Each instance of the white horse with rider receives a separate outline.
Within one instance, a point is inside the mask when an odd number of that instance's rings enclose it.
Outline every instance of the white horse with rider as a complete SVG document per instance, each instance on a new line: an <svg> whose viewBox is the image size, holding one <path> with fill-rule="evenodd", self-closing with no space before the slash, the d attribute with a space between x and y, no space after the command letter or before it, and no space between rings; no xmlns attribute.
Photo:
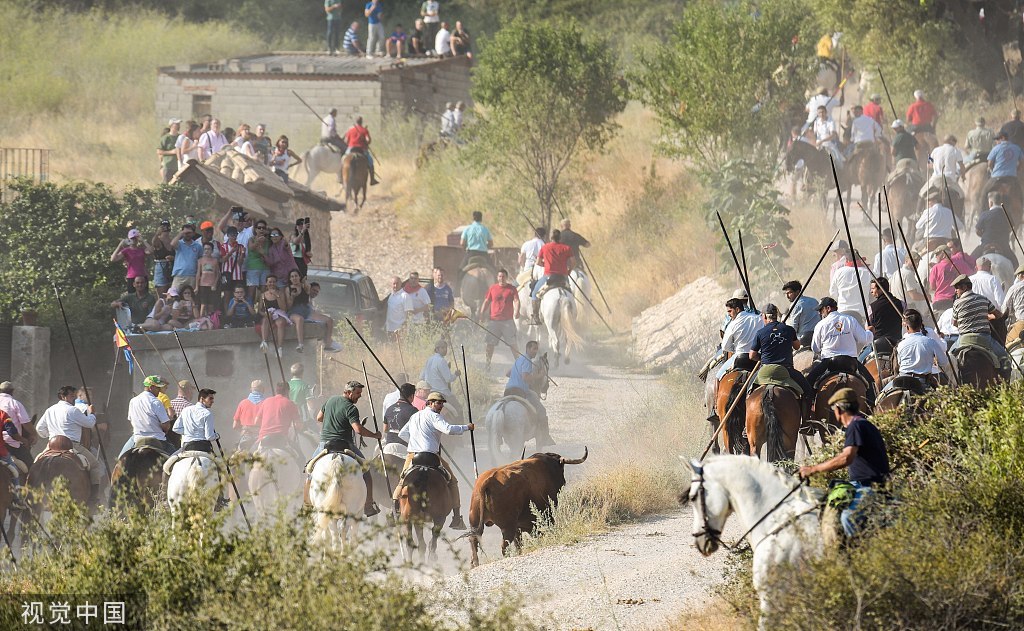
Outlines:
<svg viewBox="0 0 1024 631"><path fill-rule="evenodd" d="M541 436L539 431L539 416L545 411L536 409L547 392L549 384L547 354L536 356L536 341L530 341L527 346L527 355L517 358L517 363L521 360L530 362L532 368L530 372L520 377L530 389L533 395L513 389L506 388L506 393L489 408L485 416L485 426L488 432L489 451L495 467L523 457L526 442L532 439L537 441L537 450L541 450ZM509 457L504 459L501 448L503 444L509 449Z"/></svg>
<svg viewBox="0 0 1024 631"><path fill-rule="evenodd" d="M541 318L547 330L549 348L554 355L554 367L558 368L563 358L565 364L569 364L571 360L571 353L582 346L583 339L577 329L577 320L578 314L576 299L568 289L561 287L549 287L543 294L541 298L540 310Z"/></svg>
<svg viewBox="0 0 1024 631"><path fill-rule="evenodd" d="M693 535L695 547L702 555L709 556L720 547L737 548L746 538L753 552L753 584L759 595L761 614L759 629L765 629L767 617L773 611L771 579L775 569L782 566L798 567L807 560L820 557L823 551L819 520L821 501L821 492L801 484L799 479L786 475L771 465L746 456L723 455L710 457L703 462L693 461L690 465L692 473L688 495L679 498L693 507ZM736 514L743 533L732 546L724 543L723 536L727 520L731 514Z"/></svg>
<svg viewBox="0 0 1024 631"><path fill-rule="evenodd" d="M311 504L318 517L314 540L322 544L343 550L354 543L359 517L364 509L366 498L366 485L363 479L362 465L355 459L343 453L326 453L314 459L306 470L311 476L309 494Z"/></svg>
<svg viewBox="0 0 1024 631"><path fill-rule="evenodd" d="M248 485L257 513L266 516L271 514L278 508L296 509L300 506L302 485L301 462L297 465L295 455L281 447L267 446L260 444L253 454L254 461L247 478Z"/></svg>
<svg viewBox="0 0 1024 631"><path fill-rule="evenodd" d="M169 458L164 464L164 472L168 475L167 490L167 501L173 512L179 510L184 502L191 501L209 500L211 512L215 507L218 497L217 490L222 487L218 465L211 454L204 451L181 451Z"/></svg>

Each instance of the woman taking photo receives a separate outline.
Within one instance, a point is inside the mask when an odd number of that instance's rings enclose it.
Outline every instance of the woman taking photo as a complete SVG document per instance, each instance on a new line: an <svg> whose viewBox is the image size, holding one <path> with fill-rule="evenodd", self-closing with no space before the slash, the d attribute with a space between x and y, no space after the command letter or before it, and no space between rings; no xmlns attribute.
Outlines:
<svg viewBox="0 0 1024 631"><path fill-rule="evenodd" d="M304 323L313 317L313 311L310 299L310 287L298 270L292 270L288 276L289 283L285 291L289 304L288 314L291 321L296 326L297 344L295 350L300 353L304 350Z"/></svg>
<svg viewBox="0 0 1024 631"><path fill-rule="evenodd" d="M270 229L270 244L267 250L266 258L271 274L277 278L278 288L284 288L288 283L289 272L298 268L292 253L291 244L299 240L298 236L291 236L286 240L282 231L275 227Z"/></svg>
<svg viewBox="0 0 1024 631"><path fill-rule="evenodd" d="M147 255L152 253L150 246L141 242L141 234L138 229L133 228L128 231L127 239L120 241L111 256L111 262L123 261L126 268L126 284L128 293L134 291L134 278L141 276L146 276L145 260Z"/></svg>

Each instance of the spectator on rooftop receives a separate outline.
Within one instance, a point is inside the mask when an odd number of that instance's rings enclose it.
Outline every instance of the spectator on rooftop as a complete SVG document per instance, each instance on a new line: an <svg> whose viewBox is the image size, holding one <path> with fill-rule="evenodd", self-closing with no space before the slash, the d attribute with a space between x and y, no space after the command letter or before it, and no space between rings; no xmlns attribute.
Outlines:
<svg viewBox="0 0 1024 631"><path fill-rule="evenodd" d="M364 54L358 39L357 32L359 28L359 22L353 21L345 33L343 43L343 48L347 54L352 55L360 56Z"/></svg>
<svg viewBox="0 0 1024 631"><path fill-rule="evenodd" d="M144 275L133 278L133 291L124 294L110 305L114 308L127 308L130 313L130 320L133 325L141 325L145 323L149 314L156 305L157 299L149 290L148 278Z"/></svg>
<svg viewBox="0 0 1024 631"><path fill-rule="evenodd" d="M126 268L126 291L132 291L134 286L134 278L146 276L146 256L153 253L150 245L141 241L141 232L137 229L133 228L128 231L127 239L120 241L111 256L111 262L123 262Z"/></svg>
<svg viewBox="0 0 1024 631"><path fill-rule="evenodd" d="M229 226L225 232L225 242L217 245L220 252L220 274L227 280L227 284L224 288L224 294L223 301L226 314L228 310L228 303L235 289L241 288L245 292L245 274L246 248L238 242L239 230L234 226Z"/></svg>
<svg viewBox="0 0 1024 631"><path fill-rule="evenodd" d="M256 305L256 310L264 316L260 330L262 340L260 346L261 350L265 352L268 350L268 340L273 341L272 335L276 335L277 346L276 351L279 358L283 355L283 344L286 327L292 324L287 312L289 306L287 300L287 292L279 291L277 278L272 274L268 276L259 301ZM272 334L270 328L272 322L277 332Z"/></svg>
<svg viewBox="0 0 1024 631"><path fill-rule="evenodd" d="M210 129L201 135L198 142L198 148L197 159L202 161L224 148L229 142L225 135L220 131L220 120L215 118L210 120Z"/></svg>
<svg viewBox="0 0 1024 631"><path fill-rule="evenodd" d="M440 29L437 33L434 40L434 53L439 57L448 57L452 55L451 44L451 34L449 30L449 24L446 22L442 22Z"/></svg>
<svg viewBox="0 0 1024 631"><path fill-rule="evenodd" d="M386 53L388 57L395 57L399 59L403 58L404 50L407 38L407 36L401 24L397 24L395 29L386 41Z"/></svg>
<svg viewBox="0 0 1024 631"><path fill-rule="evenodd" d="M177 152L175 148L180 130L181 120L177 118L171 118L168 123L169 127L166 133L161 138L157 154L161 161L161 178L164 183L169 182L176 171L177 161Z"/></svg>
<svg viewBox="0 0 1024 631"><path fill-rule="evenodd" d="M174 249L171 244L170 227L170 220L162 220L151 241L151 249L154 259L154 269L153 282L158 295L163 295L172 283L172 270L174 255Z"/></svg>
<svg viewBox="0 0 1024 631"><path fill-rule="evenodd" d="M278 287L284 288L288 283L288 276L291 271L297 269L297 266L291 252L291 244L295 241L294 237L285 238L283 231L275 227L270 229L270 244L267 250L266 259L272 274L277 278Z"/></svg>
<svg viewBox="0 0 1024 631"><path fill-rule="evenodd" d="M183 133L180 134L176 142L176 149L178 157L178 162L177 167L179 171L186 166L189 160L193 160L198 159L198 142L200 126L194 121L188 121L185 125Z"/></svg>
<svg viewBox="0 0 1024 631"><path fill-rule="evenodd" d="M324 7L327 24L327 53L331 55L338 55L339 50L339 41L341 34L341 15L342 9L341 0L325 0Z"/></svg>
<svg viewBox="0 0 1024 631"><path fill-rule="evenodd" d="M179 295L178 289L169 288L165 295L157 297L153 307L140 327L144 331L150 332L157 331L168 331L174 329L171 323L172 307L173 302Z"/></svg>
<svg viewBox="0 0 1024 631"><path fill-rule="evenodd" d="M429 46L424 43L431 40L426 40L425 25L423 19L416 19L410 42L410 56L424 56Z"/></svg>
<svg viewBox="0 0 1024 631"><path fill-rule="evenodd" d="M302 159L293 151L289 147L289 141L287 136L283 135L279 137L270 159L270 165L278 176L280 176L285 183L289 182L288 170L292 167L302 163Z"/></svg>
<svg viewBox="0 0 1024 631"><path fill-rule="evenodd" d="M471 36L464 28L461 21L456 21L455 28L451 33L450 43L452 55L456 56L461 55L471 56Z"/></svg>
<svg viewBox="0 0 1024 631"><path fill-rule="evenodd" d="M224 328L244 328L254 326L257 320L256 310L252 303L245 296L245 289L242 287L235 287L233 291L233 295L229 302L225 312L227 314L225 319Z"/></svg>
<svg viewBox="0 0 1024 631"><path fill-rule="evenodd" d="M181 286L180 295L176 297L171 307L171 319L169 323L174 329L183 328L187 328L191 322L199 319L198 306L196 302L193 288L188 284Z"/></svg>
<svg viewBox="0 0 1024 631"><path fill-rule="evenodd" d="M211 221L207 220L200 223L200 241L201 245L212 244L214 248L213 253L214 258L219 260L221 252L214 237L215 224Z"/></svg>
<svg viewBox="0 0 1024 631"><path fill-rule="evenodd" d="M220 300L217 290L217 285L220 272L220 264L217 258L213 256L213 251L218 248L216 243L203 243L203 256L197 260L198 271L197 275L198 301L200 306L199 317L207 317L219 308Z"/></svg>
<svg viewBox="0 0 1024 631"><path fill-rule="evenodd" d="M170 245L174 253L174 262L172 270L172 287L179 289L184 285L193 285L195 280L198 259L203 252L201 243L196 240L195 228L194 224L184 224L179 234L173 238Z"/></svg>
<svg viewBox="0 0 1024 631"><path fill-rule="evenodd" d="M385 34L381 19L383 8L381 0L372 0L365 4L364 15L368 21L368 36L366 53L368 58L375 56L384 56Z"/></svg>
<svg viewBox="0 0 1024 631"><path fill-rule="evenodd" d="M247 123L243 123L239 126L237 138L233 141L233 146L241 153L252 159L258 159L258 155L252 141L253 137L251 132L250 127Z"/></svg>
<svg viewBox="0 0 1024 631"><path fill-rule="evenodd" d="M269 164L270 156L272 149L272 142L270 138L267 134L266 125L263 123L257 123L255 135L252 140L253 146L257 154L259 160L264 164Z"/></svg>
<svg viewBox="0 0 1024 631"><path fill-rule="evenodd" d="M435 39L439 29L440 24L439 9L439 2L435 0L426 0L422 3L420 14L422 19L424 32L424 47L426 51L433 50Z"/></svg>

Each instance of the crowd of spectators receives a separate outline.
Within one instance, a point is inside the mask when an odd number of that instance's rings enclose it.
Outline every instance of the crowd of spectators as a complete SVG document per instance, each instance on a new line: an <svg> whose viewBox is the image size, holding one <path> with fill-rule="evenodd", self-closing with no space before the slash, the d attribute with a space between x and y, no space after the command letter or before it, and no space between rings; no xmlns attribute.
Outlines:
<svg viewBox="0 0 1024 631"><path fill-rule="evenodd" d="M360 40L361 21L351 21L342 35L341 0L325 0L324 7L327 24L327 53L333 55L343 53L354 56L403 58L408 57L447 57L463 55L472 57L472 37L461 21L456 20L453 28L450 22L441 19L440 1L426 0L421 4L419 16L414 21L412 30L408 33L401 23L396 23L390 35L386 35L383 23L384 0L373 0L365 3L363 14L366 20L367 35L365 49Z"/></svg>

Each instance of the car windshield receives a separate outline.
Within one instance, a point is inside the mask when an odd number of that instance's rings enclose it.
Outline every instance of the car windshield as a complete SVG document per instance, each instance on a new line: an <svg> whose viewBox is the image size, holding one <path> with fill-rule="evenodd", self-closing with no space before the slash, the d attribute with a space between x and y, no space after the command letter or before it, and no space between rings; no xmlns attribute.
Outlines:
<svg viewBox="0 0 1024 631"><path fill-rule="evenodd" d="M327 312L350 312L356 309L356 300L353 283L338 283L325 279L314 279L310 280L317 280L321 286L321 292L315 300L316 306L321 310Z"/></svg>

